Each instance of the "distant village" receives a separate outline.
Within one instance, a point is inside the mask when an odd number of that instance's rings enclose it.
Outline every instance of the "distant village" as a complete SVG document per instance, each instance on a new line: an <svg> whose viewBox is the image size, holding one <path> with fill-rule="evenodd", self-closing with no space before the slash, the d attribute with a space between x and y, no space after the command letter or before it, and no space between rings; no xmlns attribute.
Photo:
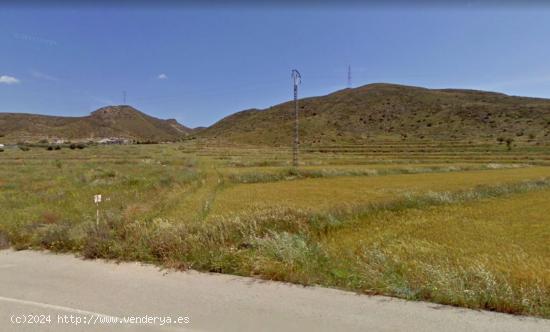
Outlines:
<svg viewBox="0 0 550 332"><path fill-rule="evenodd" d="M134 141L130 139L126 138L112 137L108 138L103 138L96 140L89 140L88 143L103 144L130 144L134 143ZM50 142L53 144L67 144L71 143L70 141L62 139L55 139Z"/></svg>
<svg viewBox="0 0 550 332"><path fill-rule="evenodd" d="M0 143L0 150L10 147L15 147L24 145L29 146L63 146L61 145L80 147L80 146L97 144L104 145L110 145L139 144L150 144L152 141L146 141L142 142L126 138L116 137L107 137L109 138L91 139L84 141L81 140L75 141L57 138L49 139L43 139L36 141L23 140L16 143L5 143L7 142Z"/></svg>

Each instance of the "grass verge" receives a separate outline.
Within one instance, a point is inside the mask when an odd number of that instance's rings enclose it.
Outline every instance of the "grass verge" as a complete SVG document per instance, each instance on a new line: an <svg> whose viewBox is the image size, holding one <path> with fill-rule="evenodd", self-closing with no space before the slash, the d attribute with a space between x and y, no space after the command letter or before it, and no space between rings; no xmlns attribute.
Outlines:
<svg viewBox="0 0 550 332"><path fill-rule="evenodd" d="M511 169L515 168L528 167L528 165L518 164L506 164L488 163L490 164L470 165L422 166L392 167L393 168L370 168L348 169L329 168L311 169L284 168L274 172L257 171L233 173L227 175L229 181L235 183L262 183L311 178L319 178L349 176L377 176L407 174L436 173L440 173L464 171L503 169Z"/></svg>
<svg viewBox="0 0 550 332"><path fill-rule="evenodd" d="M546 217L549 209L546 193L550 187L550 178L491 186L480 186L473 189L454 192L430 192L381 203L368 204L321 214L288 208L272 208L232 217L219 217L213 222L176 223L159 217L148 219L126 218L118 214L106 215L99 224L90 221L77 224L45 217L34 223L1 225L0 236L17 248L44 248L59 252L70 251L80 252L84 257L145 261L176 268L226 273L292 282L307 285L314 284L376 294L383 294L410 299L419 299L460 306L539 316L550 317L550 302L548 270L550 258L545 252L548 229ZM533 217L533 223L525 225L524 214L516 214L506 224L506 205L515 211L524 211L531 204L540 213ZM477 242L466 241L467 235L478 234ZM524 238L516 238L519 229L530 234ZM460 233L464 239L441 239ZM471 211L480 211L481 215L471 215ZM471 220L468 226L461 217ZM507 231L491 238L503 229ZM506 247L508 240L514 247ZM547 235L537 236L537 231Z"/></svg>

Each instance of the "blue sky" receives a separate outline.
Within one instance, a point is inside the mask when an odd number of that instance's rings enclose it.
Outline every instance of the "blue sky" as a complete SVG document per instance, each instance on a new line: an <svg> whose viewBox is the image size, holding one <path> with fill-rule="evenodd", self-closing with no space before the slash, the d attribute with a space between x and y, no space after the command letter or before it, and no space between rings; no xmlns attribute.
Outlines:
<svg viewBox="0 0 550 332"><path fill-rule="evenodd" d="M451 87L493 90L515 95L550 97L550 8L445 8L353 7L349 9L330 7L303 8L291 11L276 7L248 9L242 6L232 9L213 6L206 8L95 8L89 5L76 8L3 8L0 13L0 112L20 112L80 116L105 105L122 103L122 90L127 91L127 103L149 114L162 118L174 118L188 126L210 125L224 116L248 108L264 108L291 99L290 69L299 68L303 77L300 96L321 95L346 87L347 65L351 65L353 86L376 82L389 82L438 88Z"/></svg>

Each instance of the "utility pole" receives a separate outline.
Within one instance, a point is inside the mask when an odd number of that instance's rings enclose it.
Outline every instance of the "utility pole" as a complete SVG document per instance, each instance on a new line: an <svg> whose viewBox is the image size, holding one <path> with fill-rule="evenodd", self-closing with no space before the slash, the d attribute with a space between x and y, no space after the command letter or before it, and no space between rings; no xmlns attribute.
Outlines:
<svg viewBox="0 0 550 332"><path fill-rule="evenodd" d="M347 83L347 87L350 88L352 87L351 70L351 67L352 66L348 65L348 70Z"/></svg>
<svg viewBox="0 0 550 332"><path fill-rule="evenodd" d="M293 80L294 102L294 111L295 121L294 132L293 155L293 166L298 167L299 160L298 159L299 135L298 111L298 86L301 82L301 76L297 69L293 69L291 76Z"/></svg>
<svg viewBox="0 0 550 332"><path fill-rule="evenodd" d="M127 95L126 91L123 91L123 105L126 105L126 99Z"/></svg>

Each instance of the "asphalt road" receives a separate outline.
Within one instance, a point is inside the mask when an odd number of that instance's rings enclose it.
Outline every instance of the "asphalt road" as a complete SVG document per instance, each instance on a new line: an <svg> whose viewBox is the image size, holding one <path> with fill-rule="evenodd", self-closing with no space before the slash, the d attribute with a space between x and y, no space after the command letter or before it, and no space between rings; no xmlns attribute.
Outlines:
<svg viewBox="0 0 550 332"><path fill-rule="evenodd" d="M0 331L158 331L404 331L550 331L550 320L527 318L489 312L461 309L422 302L410 302L386 297L357 295L352 293L316 287L306 287L225 275L188 272L162 271L155 267L133 263L118 264L99 261L87 261L70 256L28 251L0 250ZM169 325L167 316L173 322Z"/></svg>

